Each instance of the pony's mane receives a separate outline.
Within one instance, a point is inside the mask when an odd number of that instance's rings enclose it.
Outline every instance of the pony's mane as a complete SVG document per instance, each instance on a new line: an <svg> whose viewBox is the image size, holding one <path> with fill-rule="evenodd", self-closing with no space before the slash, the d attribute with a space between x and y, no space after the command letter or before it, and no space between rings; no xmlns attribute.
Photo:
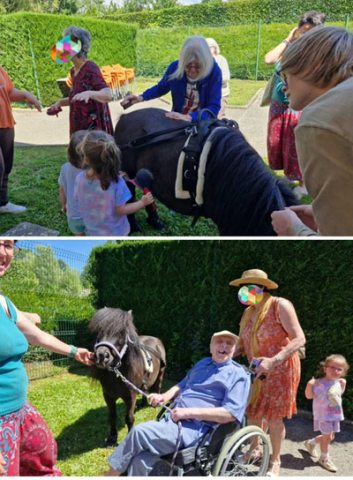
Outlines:
<svg viewBox="0 0 353 480"><path fill-rule="evenodd" d="M298 203L294 194L271 173L259 155L250 145L239 130L222 130L214 133L214 141L209 156L209 161L206 172L207 178L206 186L207 193L212 191L213 202L212 203L213 217L217 219L217 223L223 235L247 235L274 235L271 225L270 212ZM255 192L255 195L250 196L250 192Z"/></svg>
<svg viewBox="0 0 353 480"><path fill-rule="evenodd" d="M127 334L134 342L138 337L136 329L133 323L133 319L131 311L127 311L117 308L109 308L105 307L97 311L96 313L90 322L88 327L91 332L96 334L101 339L110 339L111 342L122 337L123 337L124 341Z"/></svg>

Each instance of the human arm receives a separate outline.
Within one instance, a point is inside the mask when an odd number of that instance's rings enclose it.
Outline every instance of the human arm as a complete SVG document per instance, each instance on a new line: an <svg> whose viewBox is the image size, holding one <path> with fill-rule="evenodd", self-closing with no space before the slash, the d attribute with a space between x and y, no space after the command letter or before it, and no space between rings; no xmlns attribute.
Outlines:
<svg viewBox="0 0 353 480"><path fill-rule="evenodd" d="M61 207L62 212L66 213L66 206L67 200L64 188L65 187L61 186L59 188L59 195Z"/></svg>
<svg viewBox="0 0 353 480"><path fill-rule="evenodd" d="M5 474L5 470L4 467L6 464L6 463L3 457L1 451L0 453L0 475L4 475Z"/></svg>
<svg viewBox="0 0 353 480"><path fill-rule="evenodd" d="M41 318L38 314L34 313L21 311L21 313L35 325L40 324L41 322Z"/></svg>
<svg viewBox="0 0 353 480"><path fill-rule="evenodd" d="M295 27L295 28L291 30L287 37L282 41L273 49L266 53L264 60L267 65L274 64L280 59L289 44L295 39L295 35L298 30L298 27Z"/></svg>
<svg viewBox="0 0 353 480"><path fill-rule="evenodd" d="M150 88L144 91L141 96L143 100L141 101L145 101L161 97L169 92L171 88L171 82L169 78L171 74L175 71L178 65L178 60L170 64L167 69L165 73L161 79L157 84Z"/></svg>
<svg viewBox="0 0 353 480"><path fill-rule="evenodd" d="M275 211L271 214L273 230L280 236L315 236L319 235L313 214L312 205L300 205L298 206L293 206L279 211Z"/></svg>
<svg viewBox="0 0 353 480"><path fill-rule="evenodd" d="M26 102L30 107L34 107L40 112L42 108L39 101L38 100L31 92L24 90L19 90L15 88L13 88L9 94L9 99L10 97L11 102Z"/></svg>
<svg viewBox="0 0 353 480"><path fill-rule="evenodd" d="M342 378L338 380L340 381L339 382L341 387L342 395L345 391L346 387L346 379Z"/></svg>
<svg viewBox="0 0 353 480"><path fill-rule="evenodd" d="M179 394L180 390L179 384L174 386L169 389L169 390L162 394L153 393L148 396L149 403L154 407L156 407L167 403L173 399Z"/></svg>
<svg viewBox="0 0 353 480"><path fill-rule="evenodd" d="M132 214L145 207L151 204L155 201L151 192L148 192L148 193L142 196L141 199L135 202L130 203L126 203L115 207L116 209L117 214L121 216L123 215L127 215Z"/></svg>
<svg viewBox="0 0 353 480"><path fill-rule="evenodd" d="M48 350L59 354L68 356L71 351L71 346L61 341L52 335L41 330L35 325L20 311L16 308L17 316L17 320L16 325L26 337L29 343L42 347ZM73 356L76 360L86 365L93 365L91 358L93 354L84 348L77 348L77 353Z"/></svg>
<svg viewBox="0 0 353 480"><path fill-rule="evenodd" d="M178 407L173 409L171 415L172 419L176 422L180 420L185 420L192 419L200 421L205 421L214 422L222 424L231 422L235 420L235 418L227 409L223 407L199 408L191 408L193 407L183 408Z"/></svg>
<svg viewBox="0 0 353 480"><path fill-rule="evenodd" d="M300 347L304 346L306 341L304 333L301 327L293 305L287 300L282 298L279 299L278 312L279 317L282 327L286 331L289 341L287 345L283 347L279 353L272 357L258 357L261 361L260 365L256 369L258 379L262 374L266 374L273 369L285 361L297 351Z"/></svg>
<svg viewBox="0 0 353 480"><path fill-rule="evenodd" d="M314 398L313 387L316 381L315 378L311 378L313 379L309 380L306 386L305 391L305 397L308 399L312 399Z"/></svg>
<svg viewBox="0 0 353 480"><path fill-rule="evenodd" d="M112 100L112 96L110 88L106 87L100 90L96 91L97 90L88 90L78 93L77 94L73 96L72 101L74 102L79 101L83 101L87 103L91 100L96 101L100 103L107 103L111 101Z"/></svg>
<svg viewBox="0 0 353 480"><path fill-rule="evenodd" d="M123 108L126 109L133 105L144 101L144 99L142 95L129 94L125 95L125 96L120 103Z"/></svg>

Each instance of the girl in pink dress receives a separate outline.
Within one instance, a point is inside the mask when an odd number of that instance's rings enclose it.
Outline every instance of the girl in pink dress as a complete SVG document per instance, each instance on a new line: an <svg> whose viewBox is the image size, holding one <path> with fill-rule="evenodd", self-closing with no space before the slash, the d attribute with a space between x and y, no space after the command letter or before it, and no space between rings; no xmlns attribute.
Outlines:
<svg viewBox="0 0 353 480"><path fill-rule="evenodd" d="M346 387L346 381L344 378L350 366L342 355L334 354L329 356L320 364L317 378L312 378L307 384L305 391L306 398L313 400L314 431L320 431L320 435L304 442L304 444L310 455L317 458L318 456L316 446L320 445L321 454L318 462L322 467L331 472L336 472L337 468L328 454L328 449L330 444L333 440L336 433L340 431L340 423L344 418L342 404L342 396Z"/></svg>

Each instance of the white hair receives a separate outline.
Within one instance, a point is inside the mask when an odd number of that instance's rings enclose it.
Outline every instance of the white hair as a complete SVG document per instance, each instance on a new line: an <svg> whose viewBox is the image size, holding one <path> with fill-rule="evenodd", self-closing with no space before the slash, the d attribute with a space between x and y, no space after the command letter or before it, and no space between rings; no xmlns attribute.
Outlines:
<svg viewBox="0 0 353 480"><path fill-rule="evenodd" d="M208 76L212 70L214 63L214 61L207 43L204 37L198 36L191 36L186 40L181 49L178 62L178 66L175 72L170 75L170 79L180 79L183 77L187 65L194 61L200 64L200 68L199 75L193 80L200 80Z"/></svg>
<svg viewBox="0 0 353 480"><path fill-rule="evenodd" d="M220 53L220 49L219 45L216 41L215 39L208 37L210 38L206 38L206 41L209 47L210 48L214 47L216 52L216 55L219 55Z"/></svg>
<svg viewBox="0 0 353 480"><path fill-rule="evenodd" d="M90 47L91 37L90 33L86 30L75 26L70 26L64 30L64 36L70 35L73 41L74 40L80 40L81 44L81 50L78 55L85 57L87 57Z"/></svg>

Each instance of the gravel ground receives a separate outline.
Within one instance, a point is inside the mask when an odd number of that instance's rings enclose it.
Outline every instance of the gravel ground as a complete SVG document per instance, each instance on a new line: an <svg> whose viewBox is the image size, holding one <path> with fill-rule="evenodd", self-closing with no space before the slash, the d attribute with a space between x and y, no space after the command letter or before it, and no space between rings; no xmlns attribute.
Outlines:
<svg viewBox="0 0 353 480"><path fill-rule="evenodd" d="M333 476L349 476L353 475L353 426L351 422L341 422L341 432L337 434L335 441L330 445L330 454L338 469L338 473L331 473L322 468L307 452L303 444L305 440L314 436L312 428L312 422L311 415L306 412L299 412L299 414L292 419L286 421L286 426L287 434L282 448L281 463L282 461L281 476L306 476L310 477Z"/></svg>

